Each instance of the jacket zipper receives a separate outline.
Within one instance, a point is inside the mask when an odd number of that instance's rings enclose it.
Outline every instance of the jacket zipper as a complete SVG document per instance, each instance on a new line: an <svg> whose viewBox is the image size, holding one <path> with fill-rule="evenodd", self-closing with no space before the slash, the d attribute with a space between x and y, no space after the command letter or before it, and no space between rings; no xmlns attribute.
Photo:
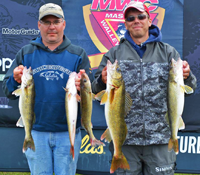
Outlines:
<svg viewBox="0 0 200 175"><path fill-rule="evenodd" d="M143 126L143 132L145 144L143 145L146 145L146 141L145 130L145 126L144 111L144 94L143 79L143 61L144 60L140 59L141 73L141 82L142 86L141 84L142 88L142 112Z"/></svg>

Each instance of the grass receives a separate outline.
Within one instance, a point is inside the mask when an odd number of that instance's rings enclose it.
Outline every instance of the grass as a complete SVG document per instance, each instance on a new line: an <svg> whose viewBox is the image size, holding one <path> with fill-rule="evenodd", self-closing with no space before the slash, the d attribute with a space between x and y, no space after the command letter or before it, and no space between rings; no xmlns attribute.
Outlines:
<svg viewBox="0 0 200 175"><path fill-rule="evenodd" d="M0 172L0 175L30 175L30 173L22 172ZM75 174L78 175L82 175L80 174Z"/></svg>
<svg viewBox="0 0 200 175"><path fill-rule="evenodd" d="M0 175L30 175L30 173L20 172L0 172ZM200 175L200 174L185 174L175 173L175 175ZM75 174L78 175L82 175L80 174Z"/></svg>
<svg viewBox="0 0 200 175"><path fill-rule="evenodd" d="M0 172L0 175L30 175L30 173L26 172ZM82 175L80 174L75 174L78 175Z"/></svg>

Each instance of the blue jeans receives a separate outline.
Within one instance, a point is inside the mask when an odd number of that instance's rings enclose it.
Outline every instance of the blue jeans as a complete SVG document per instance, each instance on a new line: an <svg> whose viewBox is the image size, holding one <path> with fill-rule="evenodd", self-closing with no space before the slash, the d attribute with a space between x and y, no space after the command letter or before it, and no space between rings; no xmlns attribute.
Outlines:
<svg viewBox="0 0 200 175"><path fill-rule="evenodd" d="M81 130L77 129L74 146L75 152L74 150L75 157L74 161L70 152L70 148L71 146L69 138L69 133L67 132L41 132L33 130L32 131L32 135L34 140L35 146L35 152L30 149L28 149L25 153L31 173L31 175L52 175L54 171L55 175L75 175L78 158L80 150L81 142Z"/></svg>

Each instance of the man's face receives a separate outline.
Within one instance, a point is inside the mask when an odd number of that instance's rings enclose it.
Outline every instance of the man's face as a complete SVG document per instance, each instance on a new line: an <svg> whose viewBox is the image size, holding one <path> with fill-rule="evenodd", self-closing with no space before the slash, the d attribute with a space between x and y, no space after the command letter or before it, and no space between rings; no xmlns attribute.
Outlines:
<svg viewBox="0 0 200 175"><path fill-rule="evenodd" d="M128 31L129 31L130 35L134 41L135 38L136 39L140 39L144 40L143 42L147 40L149 36L149 27L151 26L152 22L150 18L149 18L147 13L145 12L143 12L143 13L135 9L133 11L129 11L127 14L126 18L130 18L128 17L134 16L135 18L135 20L133 21L125 21L125 26ZM144 19L138 19L138 15L144 15L142 16L146 15L146 18Z"/></svg>
<svg viewBox="0 0 200 175"><path fill-rule="evenodd" d="M53 44L57 44L60 45L62 43L63 39L64 31L66 24L66 23L62 18L58 18L54 16L50 15L47 16L46 16L40 21L38 21L38 27L40 31L42 38L44 44L48 46L49 45ZM51 25L50 23L51 21Z"/></svg>

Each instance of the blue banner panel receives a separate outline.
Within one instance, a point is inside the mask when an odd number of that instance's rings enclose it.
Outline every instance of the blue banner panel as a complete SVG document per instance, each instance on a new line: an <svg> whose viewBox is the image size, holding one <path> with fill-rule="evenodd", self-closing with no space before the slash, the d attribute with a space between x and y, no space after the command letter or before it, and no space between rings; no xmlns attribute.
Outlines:
<svg viewBox="0 0 200 175"><path fill-rule="evenodd" d="M176 164L177 162L176 168L176 172L179 173L200 173L200 168L199 164L200 160L200 133L186 132L179 132L179 154L177 155L177 159Z"/></svg>
<svg viewBox="0 0 200 175"><path fill-rule="evenodd" d="M185 104L185 106L183 114L183 119L186 125L186 131L193 131L200 132L200 87L198 82L200 81L200 30L199 23L200 25L199 14L198 16L199 12L200 1L196 0L185 0L184 3L184 22L183 29L184 27L183 40L183 59L188 61L190 65L191 71L193 72L197 79L197 88L194 94L193 93L190 97L186 97Z"/></svg>
<svg viewBox="0 0 200 175"><path fill-rule="evenodd" d="M1 141L0 148L0 172L29 172L29 169L25 154L22 153L22 148L25 134L23 128L9 127L0 127L0 137ZM92 149L89 139L89 137L84 130L81 130L82 134L82 143L80 151L77 167L77 173L85 175L109 175L110 168L111 164L112 156L109 150L109 144L105 142L105 146L100 146ZM200 168L199 164L200 160L200 133L179 132L178 137L179 135L179 154L177 155L176 168L175 173L200 173ZM93 130L93 133L98 140L105 130L97 130Z"/></svg>
<svg viewBox="0 0 200 175"><path fill-rule="evenodd" d="M24 128L4 127L0 127L0 140L1 138L0 145L0 172L29 172L29 169L26 157L25 156L22 151L23 143L25 134L24 133Z"/></svg>
<svg viewBox="0 0 200 175"><path fill-rule="evenodd" d="M78 158L77 172L89 174L93 174L97 175L97 172L99 175L105 174L109 174L111 164L112 156L109 150L109 143L105 143L105 146L92 147L91 146L89 137L83 129L82 131L82 142L79 159ZM97 139L100 139L101 136L105 130L93 130L94 134Z"/></svg>

